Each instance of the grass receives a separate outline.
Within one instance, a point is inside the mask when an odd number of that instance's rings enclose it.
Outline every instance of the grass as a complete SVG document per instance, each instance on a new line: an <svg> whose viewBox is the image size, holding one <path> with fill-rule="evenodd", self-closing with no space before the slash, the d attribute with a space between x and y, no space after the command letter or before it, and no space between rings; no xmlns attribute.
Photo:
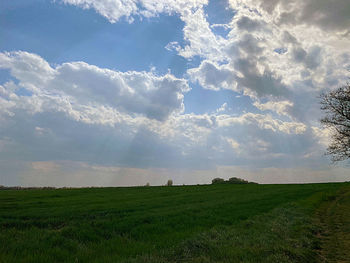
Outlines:
<svg viewBox="0 0 350 263"><path fill-rule="evenodd" d="M320 261L325 262L350 262L350 192L350 188L342 189L339 194L330 198L323 203L317 212L321 227L320 239L321 243L320 248L321 256Z"/></svg>
<svg viewBox="0 0 350 263"><path fill-rule="evenodd" d="M219 185L155 187L109 188L38 190L0 190L0 262L312 262L316 257L316 250L321 245L314 236L319 230L313 219L314 212L332 196L349 184L265 185Z"/></svg>

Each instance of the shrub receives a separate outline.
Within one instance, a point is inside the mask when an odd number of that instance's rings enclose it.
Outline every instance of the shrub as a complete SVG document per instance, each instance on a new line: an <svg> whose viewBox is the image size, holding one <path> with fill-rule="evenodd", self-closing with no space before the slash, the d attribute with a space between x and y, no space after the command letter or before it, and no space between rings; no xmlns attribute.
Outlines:
<svg viewBox="0 0 350 263"><path fill-rule="evenodd" d="M168 186L172 186L173 185L173 181L172 180L168 180L167 185Z"/></svg>
<svg viewBox="0 0 350 263"><path fill-rule="evenodd" d="M220 178L215 178L212 180L212 184L257 184L253 182L250 182L246 180L239 178L235 177L231 177L233 178L229 178L226 182L224 179Z"/></svg>
<svg viewBox="0 0 350 263"><path fill-rule="evenodd" d="M224 184L225 182L225 180L221 178L215 178L212 180L212 184Z"/></svg>
<svg viewBox="0 0 350 263"><path fill-rule="evenodd" d="M249 182L243 179L235 177L231 177L233 178L229 178L228 182L232 184L245 184L249 183Z"/></svg>

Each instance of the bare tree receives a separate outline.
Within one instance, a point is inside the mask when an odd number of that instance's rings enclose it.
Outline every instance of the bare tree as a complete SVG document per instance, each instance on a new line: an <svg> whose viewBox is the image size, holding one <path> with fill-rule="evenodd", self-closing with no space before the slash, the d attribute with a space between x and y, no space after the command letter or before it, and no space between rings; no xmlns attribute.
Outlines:
<svg viewBox="0 0 350 263"><path fill-rule="evenodd" d="M329 145L327 151L328 154L332 155L333 162L345 160L350 158L350 83L337 89L321 95L321 108L325 113L325 117L321 119L321 123L327 127L332 128L332 140Z"/></svg>

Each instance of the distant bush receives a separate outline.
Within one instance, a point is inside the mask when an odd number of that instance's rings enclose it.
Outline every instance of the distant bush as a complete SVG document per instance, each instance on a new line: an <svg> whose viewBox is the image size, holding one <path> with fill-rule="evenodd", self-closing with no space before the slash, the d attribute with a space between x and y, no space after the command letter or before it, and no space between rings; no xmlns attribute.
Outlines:
<svg viewBox="0 0 350 263"><path fill-rule="evenodd" d="M173 181L172 180L168 180L167 185L168 186L172 186L173 185Z"/></svg>
<svg viewBox="0 0 350 263"><path fill-rule="evenodd" d="M225 180L221 178L215 178L212 180L212 184L224 184L225 182Z"/></svg>
<svg viewBox="0 0 350 263"><path fill-rule="evenodd" d="M148 187L150 186L150 183L148 181L145 186Z"/></svg>
<svg viewBox="0 0 350 263"><path fill-rule="evenodd" d="M215 178L212 180L212 184L257 184L254 182L250 182L246 180L240 178L234 177L232 177L225 181L224 179L220 178Z"/></svg>
<svg viewBox="0 0 350 263"><path fill-rule="evenodd" d="M249 182L243 179L235 177L231 177L233 178L229 178L228 183L235 184L245 184L249 183Z"/></svg>

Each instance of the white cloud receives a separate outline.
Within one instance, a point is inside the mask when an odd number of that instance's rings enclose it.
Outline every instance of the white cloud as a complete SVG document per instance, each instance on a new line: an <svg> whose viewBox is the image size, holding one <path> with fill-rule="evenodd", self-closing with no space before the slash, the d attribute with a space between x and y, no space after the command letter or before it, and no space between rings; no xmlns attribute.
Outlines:
<svg viewBox="0 0 350 263"><path fill-rule="evenodd" d="M63 3L68 4L75 5L84 9L94 9L103 16L107 18L111 23L115 23L122 17L126 17L130 19L130 16L134 14L138 11L137 1L133 0L104 0L106 1L100 0L61 0Z"/></svg>
<svg viewBox="0 0 350 263"><path fill-rule="evenodd" d="M216 110L216 113L224 112L228 109L228 105L226 102L222 104L221 107Z"/></svg>
<svg viewBox="0 0 350 263"><path fill-rule="evenodd" d="M236 22L238 29L249 32L264 30L267 25L266 22L263 21L258 19L252 18L251 18L248 16L243 15L239 17Z"/></svg>
<svg viewBox="0 0 350 263"><path fill-rule="evenodd" d="M198 68L193 68L188 70L188 73L194 83L196 80L203 87L207 89L215 90L217 91L221 89L230 89L235 90L237 89L237 85L235 81L236 76L233 70L224 65L222 66L217 65L213 62L207 61L209 60L204 60Z"/></svg>
<svg viewBox="0 0 350 263"><path fill-rule="evenodd" d="M33 92L33 96L21 99L22 107L30 107L35 112L49 109L64 112L76 118L93 123L87 119L104 110L106 117L114 114L116 118L121 111L127 114L139 114L151 119L163 121L172 113L183 111L183 93L189 90L186 80L176 78L169 74L162 76L157 76L150 72L137 72L133 71L121 72L101 68L82 62L72 62L59 65L53 68L43 59L37 55L25 52L0 53L0 68L10 69L12 76L19 81L18 86ZM78 116L79 112L84 112Z"/></svg>
<svg viewBox="0 0 350 263"><path fill-rule="evenodd" d="M272 110L278 114L308 125L314 125L320 117L319 105L317 98L321 91L333 89L346 82L349 75L350 55L350 40L347 32L349 21L349 8L345 1L339 1L330 8L329 3L323 3L318 6L315 0L301 1L245 1L229 1L231 7L236 13L229 24L225 26L230 30L226 38L217 43L210 41L216 37L201 32L201 36L208 39L202 43L211 43L207 49L203 46L204 51L192 51L204 58L199 66L188 70L189 75L192 81L197 82L204 88L219 91L224 88L252 97L256 107L261 110ZM286 19L286 12L295 17L294 21ZM194 28L192 35L201 31ZM210 51L212 47L216 48L216 52ZM326 19L331 20L329 24L325 23ZM309 11L311 17L305 18ZM338 11L339 17L333 18ZM202 30L208 26L202 24ZM337 25L333 22L337 20ZM261 103L262 98L265 102Z"/></svg>
<svg viewBox="0 0 350 263"><path fill-rule="evenodd" d="M179 55L180 55L188 59L193 57L197 55L203 58L209 58L214 61L221 60L225 60L224 54L220 51L224 46L225 40L220 36L218 36L213 33L207 20L203 9L199 9L193 12L187 12L182 15L181 18L185 23L185 27L183 28L184 36L184 40L189 43L183 48L179 50Z"/></svg>
<svg viewBox="0 0 350 263"><path fill-rule="evenodd" d="M235 140L231 138L226 138L227 141L233 149L238 150L240 146L238 142Z"/></svg>
<svg viewBox="0 0 350 263"><path fill-rule="evenodd" d="M290 108L293 106L293 103L289 101L279 101L273 102L275 101L269 101L265 103L261 103L257 101L252 104L260 110L263 111L267 111L267 110L276 112L277 114L282 115L289 116L289 112Z"/></svg>
<svg viewBox="0 0 350 263"><path fill-rule="evenodd" d="M116 22L122 17L129 19L136 15L148 17L156 16L161 13L173 14L177 12L185 23L183 31L187 44L183 47L175 43L169 43L167 48L177 51L179 55L189 59L195 56L199 56L207 60L206 65L216 65L216 73L194 69L189 73L199 72L195 78L213 80L212 75L216 74L220 87L210 82L201 82L204 88L216 89L239 86L234 90L244 90L244 93L253 96L286 96L286 88L293 90L298 86L300 81L319 88L333 87L339 84L342 80L346 80L346 65L350 64L349 59L344 61L344 54L349 52L349 40L346 34L350 24L349 15L349 6L346 0L337 1L337 3L319 3L314 0L309 0L302 2L294 0L287 2L279 0L269 1L265 0L253 1L229 0L229 6L237 12L230 23L220 25L230 30L227 39L213 33L211 28L216 26L208 23L203 7L209 2L205 0L188 1L178 0L157 1L153 0L101 0L97 1L85 0L63 0L64 3L79 6L83 8L93 8L112 22ZM277 49L284 50L282 54L275 53ZM223 74L228 76L222 80ZM201 70L205 69L203 64ZM219 63L220 67L215 64Z"/></svg>
<svg viewBox="0 0 350 263"><path fill-rule="evenodd" d="M325 147L327 147L329 142L331 138L332 131L328 128L324 128L322 129L318 127L312 127L312 131L315 137L318 138L320 144L321 144Z"/></svg>
<svg viewBox="0 0 350 263"><path fill-rule="evenodd" d="M123 73L97 67L80 62L66 63L52 67L41 58L32 54L21 52L1 54L1 67L9 68L12 75L17 79L18 83L9 82L2 85L0 98L7 102L5 110L11 114L2 112L0 135L4 139L0 151L0 160L18 160L36 162L58 161L62 160L81 161L102 166L153 167L171 168L175 166L194 169L207 169L218 164L228 164L246 162L261 166L269 165L278 158L289 158L302 152L308 152L314 144L306 143L301 146L284 148L278 148L289 141L296 141L300 135L306 141L311 140L306 126L302 123L278 120L269 115L247 113L240 116L233 116L219 112L201 115L181 113L183 94L188 88L186 81L167 75L159 77L147 72L131 72ZM167 108L164 120L149 114L149 101ZM15 95L19 87L28 89L33 93L29 96ZM37 67L34 71L31 66L32 57L42 65L42 74ZM165 114L157 109L156 114ZM114 98L114 91L119 95ZM137 109L136 102L141 107ZM162 86L164 81L168 85ZM49 77L45 75L48 71Z"/></svg>
<svg viewBox="0 0 350 263"><path fill-rule="evenodd" d="M164 47L168 50L171 51L175 51L179 52L181 49L181 48L178 42L174 41L169 43Z"/></svg>
<svg viewBox="0 0 350 263"><path fill-rule="evenodd" d="M160 13L166 13L171 14L176 12L181 14L186 12L190 12L195 9L199 8L204 5L207 4L208 0L194 0L190 1L184 0L164 0L160 1L154 0L61 0L62 3L73 5L80 7L84 9L93 9L100 14L106 18L112 23L114 23L124 17L131 22L133 21L133 17L136 16L152 17L156 16Z"/></svg>
<svg viewBox="0 0 350 263"><path fill-rule="evenodd" d="M233 8L238 8L242 6L254 7L258 12L272 16L275 22L292 24L306 24L316 26L327 30L336 31L340 33L344 33L348 32L350 25L350 20L349 16L350 10L349 4L347 0L327 1L307 0L303 1L293 0L289 1L277 0L243 0L230 0L230 3Z"/></svg>

